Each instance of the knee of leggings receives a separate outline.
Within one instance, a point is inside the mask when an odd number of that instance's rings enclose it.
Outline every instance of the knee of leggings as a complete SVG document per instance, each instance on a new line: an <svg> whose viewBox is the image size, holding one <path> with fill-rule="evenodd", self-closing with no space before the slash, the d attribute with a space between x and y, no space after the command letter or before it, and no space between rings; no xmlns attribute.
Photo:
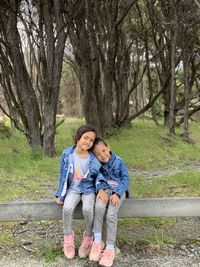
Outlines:
<svg viewBox="0 0 200 267"><path fill-rule="evenodd" d="M63 214L71 214L69 215L73 214L73 210L74 212L73 208L69 207L63 207Z"/></svg>
<svg viewBox="0 0 200 267"><path fill-rule="evenodd" d="M84 215L87 214L93 215L94 213L94 209L90 208L83 208L82 211Z"/></svg>
<svg viewBox="0 0 200 267"><path fill-rule="evenodd" d="M116 221L117 217L117 215L115 214L110 214L108 213L106 217L107 222L111 222Z"/></svg>
<svg viewBox="0 0 200 267"><path fill-rule="evenodd" d="M100 212L104 213L106 209L106 207L102 207L101 205L96 205L95 207L95 211L99 213L102 213Z"/></svg>
<svg viewBox="0 0 200 267"><path fill-rule="evenodd" d="M100 214L104 214L105 213L105 209L99 206L96 206L95 209L95 213Z"/></svg>

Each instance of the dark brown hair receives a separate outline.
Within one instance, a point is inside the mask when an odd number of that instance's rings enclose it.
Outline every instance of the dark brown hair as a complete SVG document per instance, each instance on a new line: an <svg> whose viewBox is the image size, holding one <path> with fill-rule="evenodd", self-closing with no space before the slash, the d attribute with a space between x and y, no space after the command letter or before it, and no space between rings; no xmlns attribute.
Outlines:
<svg viewBox="0 0 200 267"><path fill-rule="evenodd" d="M94 132L96 135L97 137L97 131L95 127L89 124L85 124L87 125L83 125L78 128L74 137L74 141L76 145L77 143L80 139L84 133L89 132Z"/></svg>
<svg viewBox="0 0 200 267"><path fill-rule="evenodd" d="M103 138L99 137L97 137L94 142L93 145L92 149L94 149L95 148L97 144L102 143L106 146L107 146L109 145L105 142Z"/></svg>

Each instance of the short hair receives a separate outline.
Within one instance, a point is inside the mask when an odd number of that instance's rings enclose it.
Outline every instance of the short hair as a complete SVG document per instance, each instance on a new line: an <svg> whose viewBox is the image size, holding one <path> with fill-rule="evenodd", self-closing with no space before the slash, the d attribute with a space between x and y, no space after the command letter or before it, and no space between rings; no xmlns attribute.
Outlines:
<svg viewBox="0 0 200 267"><path fill-rule="evenodd" d="M104 144L105 146L109 146L108 145L103 138L99 137L96 137L95 141L94 141L92 149L94 149L96 146L97 145L100 143Z"/></svg>
<svg viewBox="0 0 200 267"><path fill-rule="evenodd" d="M77 144L77 143L80 139L84 133L89 132L90 132L90 131L95 133L97 137L97 132L96 128L92 125L88 124L84 125L83 125L78 128L75 134L74 139L75 144Z"/></svg>

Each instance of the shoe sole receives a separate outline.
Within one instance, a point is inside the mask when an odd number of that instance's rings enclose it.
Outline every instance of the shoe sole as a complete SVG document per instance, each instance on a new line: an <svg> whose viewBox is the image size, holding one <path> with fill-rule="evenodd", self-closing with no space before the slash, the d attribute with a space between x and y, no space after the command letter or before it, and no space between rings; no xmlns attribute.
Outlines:
<svg viewBox="0 0 200 267"><path fill-rule="evenodd" d="M90 252L90 249L89 252L83 255L80 255L82 254L78 252L79 259L80 258L87 258L89 256Z"/></svg>
<svg viewBox="0 0 200 267"><path fill-rule="evenodd" d="M75 251L74 254L69 256L63 251L64 252L64 256L68 259L70 259L68 260L74 259L75 255Z"/></svg>
<svg viewBox="0 0 200 267"><path fill-rule="evenodd" d="M89 260L93 262L98 262L100 258L100 256L98 259L90 258L89 256Z"/></svg>
<svg viewBox="0 0 200 267"><path fill-rule="evenodd" d="M104 265L99 263L99 266L104 267L112 267L113 266L113 262L111 265Z"/></svg>

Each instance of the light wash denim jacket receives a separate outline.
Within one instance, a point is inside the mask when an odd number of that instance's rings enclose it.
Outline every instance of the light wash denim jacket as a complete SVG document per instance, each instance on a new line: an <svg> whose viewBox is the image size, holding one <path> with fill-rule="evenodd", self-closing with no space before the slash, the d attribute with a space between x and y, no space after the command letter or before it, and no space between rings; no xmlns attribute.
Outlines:
<svg viewBox="0 0 200 267"><path fill-rule="evenodd" d="M75 145L64 150L61 157L60 166L59 186L55 196L63 201L64 201L66 194L66 192L70 185L72 181L73 170L72 155L76 147ZM99 171L101 166L100 162L97 160L93 153L89 151L90 157L89 167L89 171L87 175L84 179L81 180L80 185L81 191L85 194L95 193L96 191L95 182L96 184L96 178L99 176L97 175L102 176Z"/></svg>
<svg viewBox="0 0 200 267"><path fill-rule="evenodd" d="M117 187L113 190L113 193L115 193L119 195L120 198L125 191L126 193L126 197L129 197L129 187L130 179L128 173L128 169L122 159L114 153L111 153L111 157L109 161L108 162L101 165L101 167L100 171L102 175L103 176L98 176L96 182L96 188L98 192L101 189L105 189L109 187L108 182L111 179L117 182L118 183Z"/></svg>

